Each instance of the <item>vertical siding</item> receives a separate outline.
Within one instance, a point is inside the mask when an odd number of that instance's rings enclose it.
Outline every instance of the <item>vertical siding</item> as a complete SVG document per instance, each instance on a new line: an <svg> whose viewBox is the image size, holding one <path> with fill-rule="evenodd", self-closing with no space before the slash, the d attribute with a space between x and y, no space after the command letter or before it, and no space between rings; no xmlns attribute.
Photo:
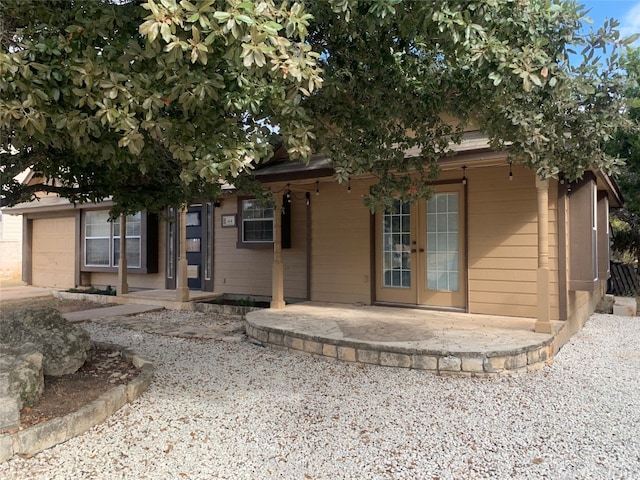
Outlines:
<svg viewBox="0 0 640 480"><path fill-rule="evenodd" d="M76 226L75 217L59 217L55 218L33 219L32 246L32 282L33 286L63 288L71 288L75 286L75 263L76 259L75 244Z"/></svg>
<svg viewBox="0 0 640 480"><path fill-rule="evenodd" d="M468 254L469 276L469 310L473 313L535 317L537 305L537 195L534 173L519 166L513 166L514 180L507 179L509 170L507 166L467 169L468 185ZM558 268L557 243L557 196L554 182L550 182L549 195L549 263L551 282L551 318L558 318L557 272Z"/></svg>
<svg viewBox="0 0 640 480"><path fill-rule="evenodd" d="M371 214L363 204L363 195L369 194L370 180L351 181L351 193L347 192L346 186L333 183L320 183L320 195L311 195L312 211L312 255L311 282L312 292L311 299L315 301L352 303L361 302L367 304L371 303L371 261L370 236Z"/></svg>
<svg viewBox="0 0 640 480"><path fill-rule="evenodd" d="M214 228L214 292L249 295L271 296L271 289L273 254L273 247L258 249L237 248L238 232L241 220L238 210L237 198L234 194L223 199L221 207L215 209ZM294 186L291 207L292 249L283 249L284 279L284 295L288 298L307 298L307 241L306 202L303 192L298 192ZM221 218L222 214L238 214L236 228L221 228ZM281 190L283 185L272 186L273 191Z"/></svg>

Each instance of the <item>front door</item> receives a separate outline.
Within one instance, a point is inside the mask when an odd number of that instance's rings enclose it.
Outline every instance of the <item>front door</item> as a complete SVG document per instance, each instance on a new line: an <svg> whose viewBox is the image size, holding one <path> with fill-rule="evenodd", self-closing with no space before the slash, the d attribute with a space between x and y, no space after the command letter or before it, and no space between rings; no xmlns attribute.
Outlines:
<svg viewBox="0 0 640 480"><path fill-rule="evenodd" d="M202 230L203 210L202 205L191 205L188 210L186 216L186 252L188 276L188 288L191 290L198 290L202 289L202 271L203 259L202 250L203 246L202 241Z"/></svg>
<svg viewBox="0 0 640 480"><path fill-rule="evenodd" d="M466 307L466 273L464 253L464 207L462 185L439 186L430 200L411 204L395 201L392 209L376 216L376 300L383 302L462 308Z"/></svg>

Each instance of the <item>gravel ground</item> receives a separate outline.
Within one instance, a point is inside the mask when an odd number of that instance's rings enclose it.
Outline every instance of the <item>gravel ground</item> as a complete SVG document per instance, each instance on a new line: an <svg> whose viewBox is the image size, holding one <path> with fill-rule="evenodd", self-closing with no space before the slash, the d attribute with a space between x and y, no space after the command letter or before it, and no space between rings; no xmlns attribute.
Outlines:
<svg viewBox="0 0 640 480"><path fill-rule="evenodd" d="M370 478L375 479L465 479L469 478L640 479L640 319L595 314L583 329L561 350L553 365L533 374L490 379L437 377L422 371L377 367L362 367L262 348L249 344L164 337L102 325L88 325L94 338L129 345L156 363L157 373L150 389L137 401L82 436L27 459L17 458L0 465L0 478L15 479L169 479L270 479Z"/></svg>

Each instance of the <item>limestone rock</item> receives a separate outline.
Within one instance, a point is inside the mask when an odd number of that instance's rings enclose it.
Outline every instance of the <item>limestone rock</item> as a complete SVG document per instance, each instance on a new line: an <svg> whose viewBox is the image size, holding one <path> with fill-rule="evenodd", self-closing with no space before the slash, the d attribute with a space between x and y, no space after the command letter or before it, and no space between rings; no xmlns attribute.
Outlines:
<svg viewBox="0 0 640 480"><path fill-rule="evenodd" d="M34 344L24 344L18 348L0 344L0 432L16 429L19 427L19 412L24 404L31 406L40 398L44 390L44 382L42 361L43 357Z"/></svg>
<svg viewBox="0 0 640 480"><path fill-rule="evenodd" d="M49 307L39 308L27 309L11 313L0 321L0 343L12 345L18 348L26 343L32 343L43 356L44 375L59 376L75 373L86 361L91 345L90 336L85 330L67 321L54 309Z"/></svg>

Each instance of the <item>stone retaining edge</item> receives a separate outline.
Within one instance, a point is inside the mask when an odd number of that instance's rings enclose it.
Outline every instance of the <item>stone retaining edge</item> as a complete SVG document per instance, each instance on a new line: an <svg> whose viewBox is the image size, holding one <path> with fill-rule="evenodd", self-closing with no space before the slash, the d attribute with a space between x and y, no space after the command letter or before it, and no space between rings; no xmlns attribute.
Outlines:
<svg viewBox="0 0 640 480"><path fill-rule="evenodd" d="M54 298L61 299L84 301L89 301L94 303L107 304L115 304L119 303L118 297L113 295L96 294L92 294L76 292L71 292L55 290L51 292Z"/></svg>
<svg viewBox="0 0 640 480"><path fill-rule="evenodd" d="M256 326L246 321L246 333L248 337L261 344L267 344L275 348L292 352L362 364L366 364L425 370L437 375L478 376L482 377L523 373L539 370L553 361L554 352L553 337L535 345L510 350L485 353L479 352L447 352L417 349L350 341L340 341L290 332L270 327Z"/></svg>
<svg viewBox="0 0 640 480"><path fill-rule="evenodd" d="M152 379L154 367L153 363L137 354L134 350L109 343L93 342L97 348L115 351L120 351L123 358L131 361L136 368L140 368L139 374L127 384L113 387L92 402L63 417L57 417L42 423L14 433L0 434L0 462L8 461L16 455L30 456L52 447L84 433L94 426L99 424L125 405L134 401L148 388Z"/></svg>

